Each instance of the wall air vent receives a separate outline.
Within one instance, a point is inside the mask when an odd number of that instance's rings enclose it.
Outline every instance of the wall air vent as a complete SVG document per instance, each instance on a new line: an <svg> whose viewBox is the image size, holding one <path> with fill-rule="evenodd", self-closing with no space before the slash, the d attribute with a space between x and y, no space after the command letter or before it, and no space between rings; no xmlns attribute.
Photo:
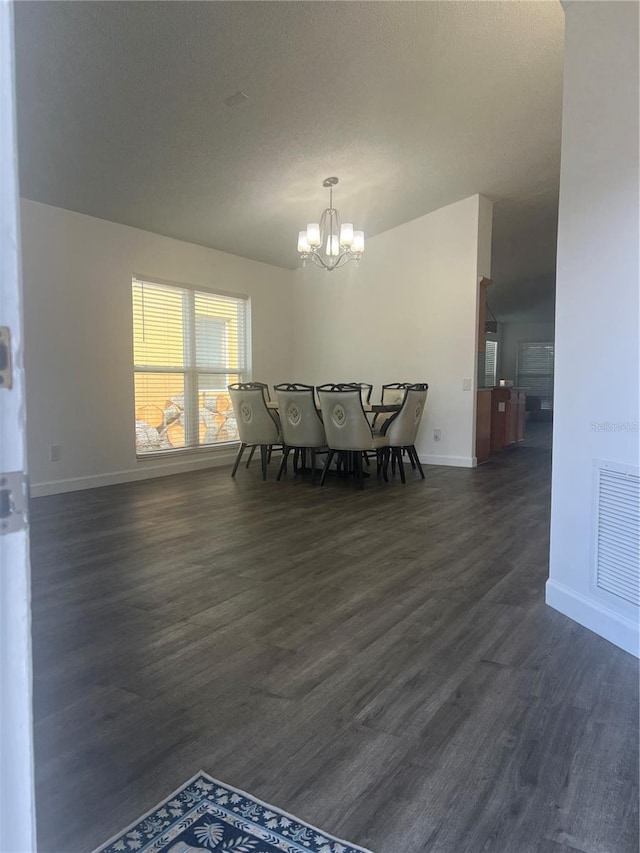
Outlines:
<svg viewBox="0 0 640 853"><path fill-rule="evenodd" d="M595 555L596 584L598 588L635 604L640 605L640 479L637 469L599 460L596 464L596 532Z"/></svg>

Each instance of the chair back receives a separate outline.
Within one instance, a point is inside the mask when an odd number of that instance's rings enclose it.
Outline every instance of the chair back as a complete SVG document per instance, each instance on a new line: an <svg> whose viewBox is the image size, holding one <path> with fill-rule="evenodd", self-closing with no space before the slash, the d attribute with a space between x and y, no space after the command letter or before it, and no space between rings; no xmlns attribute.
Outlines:
<svg viewBox="0 0 640 853"><path fill-rule="evenodd" d="M381 403L384 405L394 405L403 403L406 395L406 390L410 383L402 382L382 384Z"/></svg>
<svg viewBox="0 0 640 853"><path fill-rule="evenodd" d="M372 440L372 433L371 428L364 412L361 391L358 387L341 385L328 386L324 385L317 388L320 401L327 443L332 450L359 450L370 449Z"/></svg>
<svg viewBox="0 0 640 853"><path fill-rule="evenodd" d="M414 445L426 402L428 386L425 382L409 386L405 389L405 396L401 410L384 425L382 433L388 437L390 447L410 447Z"/></svg>
<svg viewBox="0 0 640 853"><path fill-rule="evenodd" d="M305 385L298 383L289 383L274 386L277 396L283 441L286 446L297 448L317 448L326 446L326 440L324 427L316 406L313 386Z"/></svg>
<svg viewBox="0 0 640 853"><path fill-rule="evenodd" d="M268 384L256 381L252 381L249 383L242 383L240 384L250 385L253 387L257 387L262 388L266 404L267 402L268 404L271 400Z"/></svg>
<svg viewBox="0 0 640 853"><path fill-rule="evenodd" d="M346 389L355 388L360 389L361 397L363 405L370 403L370 401L373 385L369 383L355 382L351 382L347 383L338 383L335 387L342 389Z"/></svg>
<svg viewBox="0 0 640 853"><path fill-rule="evenodd" d="M248 445L270 445L280 443L280 425L276 415L268 409L265 397L265 387L263 383L234 383L228 386L237 425L240 441Z"/></svg>

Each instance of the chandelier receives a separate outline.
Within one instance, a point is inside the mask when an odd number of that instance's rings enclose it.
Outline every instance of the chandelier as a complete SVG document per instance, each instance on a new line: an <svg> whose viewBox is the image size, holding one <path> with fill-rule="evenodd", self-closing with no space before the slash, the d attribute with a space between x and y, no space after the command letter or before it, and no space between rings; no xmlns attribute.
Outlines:
<svg viewBox="0 0 640 853"><path fill-rule="evenodd" d="M351 260L359 261L364 251L364 232L354 230L352 223L341 224L338 212L333 206L333 188L338 182L338 177L328 177L323 182L323 187L328 188L330 196L329 205L323 212L319 223L309 223L305 232L300 230L298 240L298 253L305 267L307 259L330 272Z"/></svg>

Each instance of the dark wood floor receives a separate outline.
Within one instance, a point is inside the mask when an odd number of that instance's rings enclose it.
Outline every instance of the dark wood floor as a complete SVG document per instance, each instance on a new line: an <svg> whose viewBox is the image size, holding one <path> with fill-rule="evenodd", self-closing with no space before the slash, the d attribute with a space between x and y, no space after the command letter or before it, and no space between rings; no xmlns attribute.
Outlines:
<svg viewBox="0 0 640 853"><path fill-rule="evenodd" d="M636 660L543 605L547 571L550 453L539 438L474 470L429 467L425 482L410 476L407 485L369 480L363 493L336 479L321 489L293 476L261 483L258 463L233 480L221 469L35 500L32 509L32 540L37 793L39 850L61 853L90 850L158 802L199 769L378 853L573 853L635 853L638 849L638 673Z"/></svg>

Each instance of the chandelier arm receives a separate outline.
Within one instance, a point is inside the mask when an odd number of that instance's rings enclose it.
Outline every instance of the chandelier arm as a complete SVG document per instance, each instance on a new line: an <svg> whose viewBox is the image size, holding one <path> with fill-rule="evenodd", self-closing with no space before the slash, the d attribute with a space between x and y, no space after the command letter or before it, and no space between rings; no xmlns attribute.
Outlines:
<svg viewBox="0 0 640 853"><path fill-rule="evenodd" d="M320 250L323 246L325 241L326 233L327 221L327 217L329 213L329 209L327 208L322 212L319 225L320 237Z"/></svg>
<svg viewBox="0 0 640 853"><path fill-rule="evenodd" d="M314 251L311 256L311 261L317 266L324 269L329 269L322 259L318 252Z"/></svg>
<svg viewBox="0 0 640 853"><path fill-rule="evenodd" d="M346 251L341 253L336 262L335 267L336 268L344 266L347 263L352 260L356 260L356 258L350 255Z"/></svg>

